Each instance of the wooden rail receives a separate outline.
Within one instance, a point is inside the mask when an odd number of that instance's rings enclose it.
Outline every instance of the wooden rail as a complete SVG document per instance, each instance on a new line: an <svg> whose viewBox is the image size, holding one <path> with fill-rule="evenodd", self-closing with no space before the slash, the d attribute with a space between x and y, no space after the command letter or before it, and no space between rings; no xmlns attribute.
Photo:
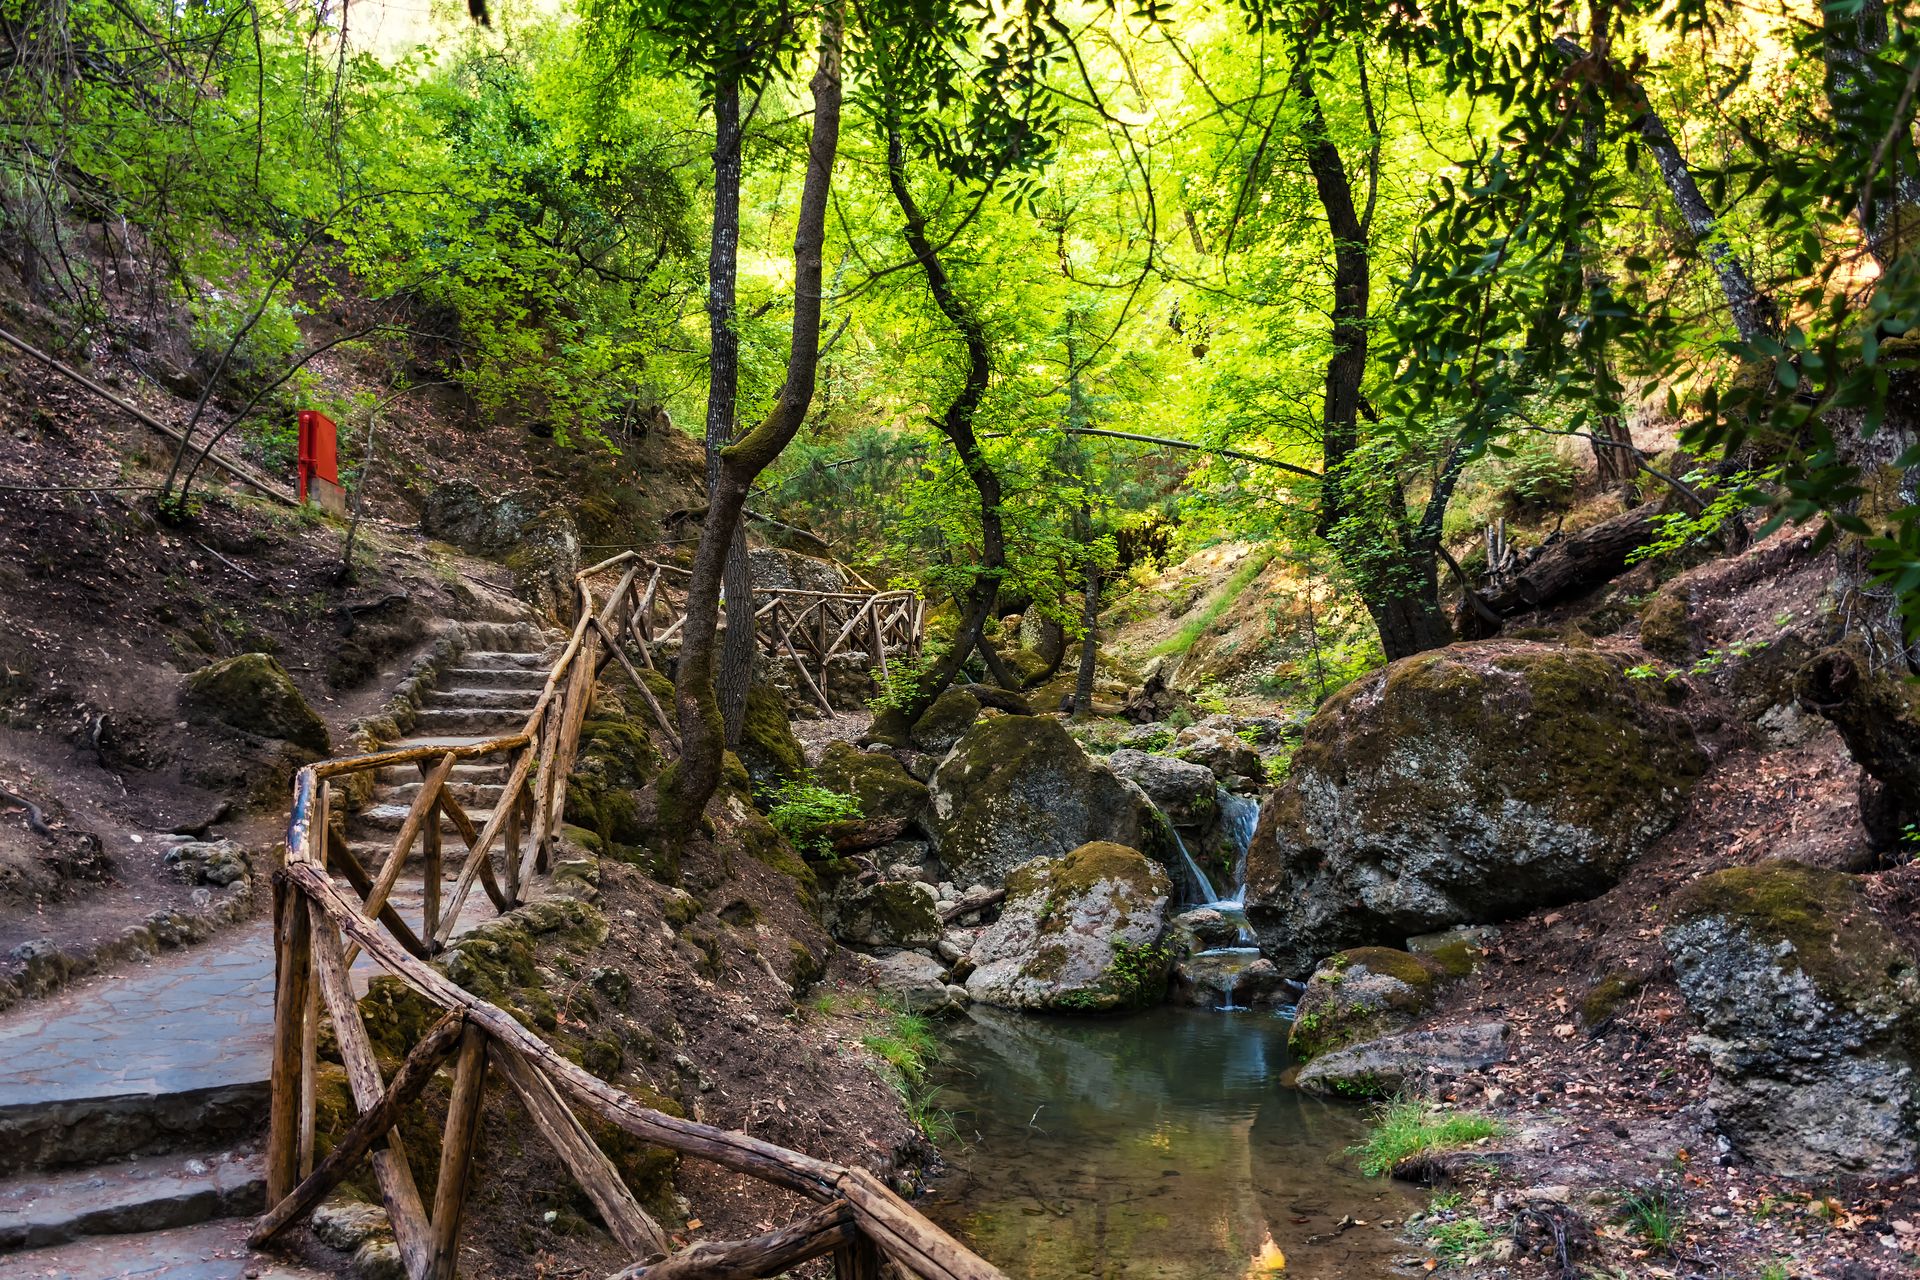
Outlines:
<svg viewBox="0 0 1920 1280"><path fill-rule="evenodd" d="M664 568L628 553L578 574L580 615L524 727L516 734L471 745L425 746L331 759L301 769L296 778L283 864L274 880L276 988L267 1169L268 1209L249 1239L262 1246L302 1219L357 1166L371 1165L409 1280L452 1280L487 1076L503 1079L634 1264L617 1273L620 1280L754 1280L830 1254L837 1279L1006 1280L1002 1273L938 1229L870 1173L819 1160L734 1132L654 1111L563 1057L503 1009L457 986L427 960L447 942L476 883L502 911L521 903L546 863L595 678L608 661L623 665L671 740L672 727L621 644L631 634L643 662L652 664L648 631ZM778 1231L736 1242L702 1242L671 1256L667 1235L637 1201L579 1117L583 1112L650 1143L745 1174L815 1201L822 1208ZM380 869L370 872L330 830L336 778L395 765L414 765L422 784ZM350 967L359 953L445 1012L413 1047L391 1080L383 1078L353 992ZM454 1073L432 1203L423 1201L396 1121L443 1068ZM318 1034L322 1011L331 1022L358 1116L324 1160L314 1160ZM478 828L445 785L456 763L499 758L508 780L490 818ZM421 931L415 933L388 902L416 842L421 843L427 884ZM864 617L881 651L888 636L917 635L918 612L885 614L867 605L842 615L828 655ZM466 845L461 867L443 896L442 816ZM590 580L624 565L619 584L603 603L595 601ZM793 615L824 635L826 611Z"/></svg>
<svg viewBox="0 0 1920 1280"><path fill-rule="evenodd" d="M925 602L913 591L859 592L824 592L787 588L755 588L753 595L756 645L768 658L791 661L811 697L831 714L834 710L829 698L829 669L836 657L864 652L884 680L890 671L890 655L910 659L919 653L925 622ZM685 570L647 560L630 551L585 571L589 574L608 571L628 558L649 575L643 589L632 596L635 602L627 618L628 629L652 663L652 652L676 640L685 622L684 612L671 597L668 580L686 575Z"/></svg>

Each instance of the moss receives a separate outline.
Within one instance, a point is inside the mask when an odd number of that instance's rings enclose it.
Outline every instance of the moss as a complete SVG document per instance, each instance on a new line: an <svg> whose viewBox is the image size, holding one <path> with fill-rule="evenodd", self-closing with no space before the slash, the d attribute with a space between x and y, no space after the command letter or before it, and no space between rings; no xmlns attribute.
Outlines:
<svg viewBox="0 0 1920 1280"><path fill-rule="evenodd" d="M617 1075L624 1063L625 1054L624 1047L616 1037L604 1034L589 1041L581 1049L581 1066L599 1078L610 1081Z"/></svg>
<svg viewBox="0 0 1920 1280"><path fill-rule="evenodd" d="M1084 896L1100 881L1116 881L1126 885L1144 899L1166 893L1169 887L1164 872L1160 872L1141 852L1113 842L1095 841L1076 848L1057 863L1048 875L1049 886L1057 893Z"/></svg>
<svg viewBox="0 0 1920 1280"><path fill-rule="evenodd" d="M963 690L948 688L913 725L910 736L914 743L928 750L944 751L952 746L979 717L982 708L979 700Z"/></svg>
<svg viewBox="0 0 1920 1280"><path fill-rule="evenodd" d="M1580 1015L1582 1024L1589 1028L1597 1027L1612 1017L1619 1007L1638 994L1645 987L1646 976L1630 970L1616 970L1608 973L1590 985L1581 1000Z"/></svg>
<svg viewBox="0 0 1920 1280"><path fill-rule="evenodd" d="M923 831L931 812L931 798L927 786L912 777L898 760L886 754L865 752L842 740L829 743L814 774L820 786L856 797L862 814L869 818L898 818Z"/></svg>
<svg viewBox="0 0 1920 1280"><path fill-rule="evenodd" d="M1007 652L1003 656L1007 666L1017 679L1022 688L1031 688L1047 679L1053 670L1053 665L1039 654L1029 649L1018 648Z"/></svg>
<svg viewBox="0 0 1920 1280"><path fill-rule="evenodd" d="M1436 964L1447 977L1454 978L1469 976L1477 969L1483 955L1482 951L1466 941L1457 941L1442 945L1428 953L1428 957Z"/></svg>
<svg viewBox="0 0 1920 1280"><path fill-rule="evenodd" d="M603 855L627 862L638 861L649 830L641 820L636 794L658 771L662 757L645 731L632 719L617 716L583 722L579 753L567 789L564 820L593 833L597 841L588 845Z"/></svg>
<svg viewBox="0 0 1920 1280"><path fill-rule="evenodd" d="M942 933L942 925L935 902L916 881L893 881L873 885L864 896L865 907L877 923L882 935L900 939L923 937L937 938Z"/></svg>
<svg viewBox="0 0 1920 1280"><path fill-rule="evenodd" d="M308 704L283 666L268 653L242 653L191 672L185 679L180 700L189 720L199 723L219 723L264 737L286 740L321 756L328 752L330 740L326 724Z"/></svg>
<svg viewBox="0 0 1920 1280"><path fill-rule="evenodd" d="M1692 656L1695 648L1690 619L1690 601L1686 591L1670 589L1657 593L1643 608L1640 614L1640 643L1649 653L1676 661Z"/></svg>
<svg viewBox="0 0 1920 1280"><path fill-rule="evenodd" d="M1444 975L1444 969L1428 958L1386 947L1361 947L1342 952L1331 959L1328 965L1342 971L1363 968L1370 972L1394 978L1423 996L1429 994Z"/></svg>
<svg viewBox="0 0 1920 1280"><path fill-rule="evenodd" d="M370 979L367 994L358 1001L362 1020L377 1057L389 1071L403 1060L410 1048L420 1040L444 1012L438 1006L394 977L382 975ZM329 1056L337 1058L337 1051L330 1049L331 1028L322 1043Z"/></svg>
<svg viewBox="0 0 1920 1280"><path fill-rule="evenodd" d="M504 917L482 923L455 940L443 955L441 963L449 979L477 995L491 1000L512 989L535 984L537 980L531 934Z"/></svg>
<svg viewBox="0 0 1920 1280"><path fill-rule="evenodd" d="M1314 975L1300 1001L1288 1042L1291 1055L1299 1063L1383 1034L1425 1011L1445 974L1439 964L1425 957L1384 947L1364 947L1342 952L1330 957ZM1391 979L1390 983L1357 984L1360 972Z"/></svg>
<svg viewBox="0 0 1920 1280"><path fill-rule="evenodd" d="M809 911L816 911L818 905L819 879L814 869L763 815L749 808L743 818L731 828L731 833L749 856L794 881L798 898Z"/></svg>
<svg viewBox="0 0 1920 1280"><path fill-rule="evenodd" d="M1723 918L1766 946L1785 941L1793 948L1780 962L1798 968L1825 996L1851 1006L1884 991L1890 980L1916 968L1916 959L1870 908L1853 877L1791 861L1771 861L1754 866L1729 868L1698 879L1683 889L1674 903L1672 919L1679 923L1711 917Z"/></svg>
<svg viewBox="0 0 1920 1280"><path fill-rule="evenodd" d="M756 682L749 691L738 752L750 778L755 795L764 796L782 782L800 779L807 772L803 746L793 733L785 702L779 693L769 685Z"/></svg>

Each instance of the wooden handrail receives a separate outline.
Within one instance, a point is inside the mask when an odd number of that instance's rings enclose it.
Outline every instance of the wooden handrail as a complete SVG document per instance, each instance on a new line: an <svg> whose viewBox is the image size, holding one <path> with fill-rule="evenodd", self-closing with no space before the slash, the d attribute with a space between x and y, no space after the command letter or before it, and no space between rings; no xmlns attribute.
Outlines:
<svg viewBox="0 0 1920 1280"><path fill-rule="evenodd" d="M926 1220L871 1174L654 1110L567 1060L505 1010L460 987L426 961L428 950L448 943L473 884L482 883L501 910L519 904L561 818L573 756L601 666L616 660L640 690L669 742L676 741L665 713L621 645L629 632L650 669L651 613L666 566L626 551L576 574L579 616L520 732L478 743L400 748L320 761L296 773L283 865L275 877L276 999L267 1171L269 1210L254 1232L261 1242L299 1220L359 1160L371 1160L409 1280L451 1280L479 1117L480 1088L489 1069L510 1082L531 1120L596 1206L618 1243L640 1258L622 1276L761 1278L831 1252L839 1280L867 1280L882 1273L881 1256L920 1280L1006 1280L1002 1274ZM829 1207L783 1229L744 1241L700 1244L668 1259L666 1236L644 1211L574 1113L577 1109L656 1145L751 1176ZM924 605L912 592L859 594L781 591L772 600L770 640L786 651L823 704L826 664L864 625L884 667L888 630L902 631L908 653L916 646ZM406 764L423 776L386 860L375 876L327 835L329 779ZM441 1009L445 1016L411 1052L392 1083L383 1081L353 994L349 968L359 953ZM431 1212L422 1202L395 1120L456 1050L455 1078ZM315 1102L317 1006L330 1016L360 1116L330 1158L310 1168ZM446 784L458 762L503 756L511 760L499 800L479 831ZM388 903L411 847L424 833L431 876L423 941ZM443 905L437 897L443 815L467 844L466 859ZM605 601L597 601L587 579L624 565L625 571ZM822 669L818 684L794 644L795 634L812 644ZM496 884L491 856L504 830L504 886ZM329 857L359 895L358 903L334 883Z"/></svg>

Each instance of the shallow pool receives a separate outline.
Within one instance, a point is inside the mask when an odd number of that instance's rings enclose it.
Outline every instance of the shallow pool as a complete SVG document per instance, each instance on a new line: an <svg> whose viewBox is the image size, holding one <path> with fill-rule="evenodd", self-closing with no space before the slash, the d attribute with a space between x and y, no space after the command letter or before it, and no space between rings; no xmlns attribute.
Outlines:
<svg viewBox="0 0 1920 1280"><path fill-rule="evenodd" d="M1118 1019L1074 1020L1015 1015L980 1009L950 1027L941 1103L953 1114L960 1136L942 1144L951 1168L934 1186L925 1210L1017 1280L1240 1280L1264 1276L1351 1278L1389 1276L1411 1251L1399 1238L1399 1224L1423 1202L1413 1190L1358 1175L1347 1152L1364 1127L1362 1110L1281 1087L1288 1023L1265 1012L1234 1014L1166 1008Z"/></svg>

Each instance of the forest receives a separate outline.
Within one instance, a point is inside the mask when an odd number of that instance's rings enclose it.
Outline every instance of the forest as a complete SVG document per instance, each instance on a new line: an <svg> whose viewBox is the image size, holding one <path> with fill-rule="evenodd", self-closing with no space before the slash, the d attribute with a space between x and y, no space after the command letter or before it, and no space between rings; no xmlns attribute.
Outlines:
<svg viewBox="0 0 1920 1280"><path fill-rule="evenodd" d="M242 1276L1055 1277L1895 1277L1920 1269L1920 347L1920 20L1888 0L1551 4L1513 0L0 0L0 1064L0 1276Z"/></svg>

